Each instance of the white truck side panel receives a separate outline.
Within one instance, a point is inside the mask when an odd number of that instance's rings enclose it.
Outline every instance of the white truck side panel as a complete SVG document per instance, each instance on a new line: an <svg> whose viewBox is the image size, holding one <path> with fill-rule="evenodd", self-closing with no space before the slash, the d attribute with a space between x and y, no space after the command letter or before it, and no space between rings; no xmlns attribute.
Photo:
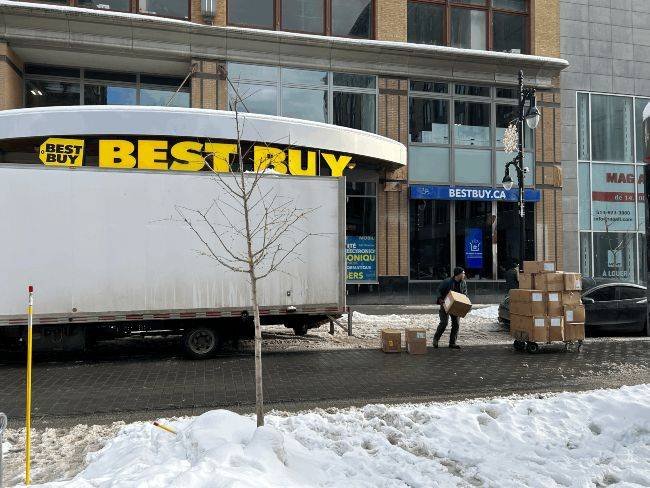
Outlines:
<svg viewBox="0 0 650 488"><path fill-rule="evenodd" d="M0 169L0 206L2 218L2 250L0 254L0 317L25 314L27 284L35 285L36 314L75 314L109 312L235 308L250 308L250 293L246 275L230 271L195 251L203 248L196 237L179 219L175 206L204 210L221 193L211 175L166 172L78 170L9 166ZM313 235L299 249L299 259L290 260L277 272L261 282L259 292L261 306L337 305L343 308L344 250L341 241L341 223L345 216L339 200L342 183L334 178L269 176L262 180L262 187L274 186L280 196L292 198L294 207L316 209L300 227ZM211 217L224 223L216 211ZM242 240L232 246L243 246Z"/></svg>

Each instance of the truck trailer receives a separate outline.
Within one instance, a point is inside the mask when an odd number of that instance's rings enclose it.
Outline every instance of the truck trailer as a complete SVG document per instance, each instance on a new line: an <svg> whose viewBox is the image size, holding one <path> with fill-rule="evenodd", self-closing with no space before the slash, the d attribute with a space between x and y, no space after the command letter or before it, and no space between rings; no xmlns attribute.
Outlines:
<svg viewBox="0 0 650 488"><path fill-rule="evenodd" d="M179 217L178 208L203 209L220 200L220 187L209 172L135 171L89 167L5 164L0 165L0 205L3 210L3 243L0 258L0 341L3 347L20 347L26 336L27 286L35 286L34 324L35 350L73 350L86 348L96 341L135 335L179 334L186 354L197 359L214 354L223 339L239 337L252 329L251 293L247 275L230 271L201 253L202 244ZM297 208L312 209L299 228L311 236L298 248L296 257L258 284L261 324L283 324L301 335L345 311L345 178L317 176L264 175L259 183L263 189L271 189ZM241 177L235 173L220 175L224 179ZM211 217L219 220L221 214L215 211Z"/></svg>

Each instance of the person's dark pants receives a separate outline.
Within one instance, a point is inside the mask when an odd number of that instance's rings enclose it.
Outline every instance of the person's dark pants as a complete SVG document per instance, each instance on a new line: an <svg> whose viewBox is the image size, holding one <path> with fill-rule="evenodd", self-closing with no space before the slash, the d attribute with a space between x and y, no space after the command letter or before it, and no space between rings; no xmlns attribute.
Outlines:
<svg viewBox="0 0 650 488"><path fill-rule="evenodd" d="M452 323L449 345L453 345L457 343L456 342L459 330L459 318L455 316L451 316L441 307L439 313L440 322L438 327L434 336L434 341L439 341L446 329L450 318Z"/></svg>

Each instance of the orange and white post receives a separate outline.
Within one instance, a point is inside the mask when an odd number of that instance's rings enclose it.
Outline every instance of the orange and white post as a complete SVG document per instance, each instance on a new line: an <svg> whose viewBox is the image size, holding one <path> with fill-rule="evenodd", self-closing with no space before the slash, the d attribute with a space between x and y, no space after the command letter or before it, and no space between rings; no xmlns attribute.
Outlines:
<svg viewBox="0 0 650 488"><path fill-rule="evenodd" d="M25 484L29 485L31 481L30 478L30 462L31 440L31 400L32 358L32 343L33 335L32 331L33 319L33 296L34 290L32 285L29 285L28 290L29 294L28 309L28 323L27 346L27 369L26 392L26 442L25 453L26 457L25 466Z"/></svg>

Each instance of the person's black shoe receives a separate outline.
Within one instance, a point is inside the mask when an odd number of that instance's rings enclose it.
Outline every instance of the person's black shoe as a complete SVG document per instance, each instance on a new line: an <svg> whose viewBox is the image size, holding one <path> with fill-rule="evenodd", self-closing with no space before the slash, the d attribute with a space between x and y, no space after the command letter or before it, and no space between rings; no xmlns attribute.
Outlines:
<svg viewBox="0 0 650 488"><path fill-rule="evenodd" d="M438 340L434 339L433 342L433 346L434 348L438 348Z"/></svg>
<svg viewBox="0 0 650 488"><path fill-rule="evenodd" d="M460 346L456 344L450 344L449 347L451 349L461 349L461 346Z"/></svg>

